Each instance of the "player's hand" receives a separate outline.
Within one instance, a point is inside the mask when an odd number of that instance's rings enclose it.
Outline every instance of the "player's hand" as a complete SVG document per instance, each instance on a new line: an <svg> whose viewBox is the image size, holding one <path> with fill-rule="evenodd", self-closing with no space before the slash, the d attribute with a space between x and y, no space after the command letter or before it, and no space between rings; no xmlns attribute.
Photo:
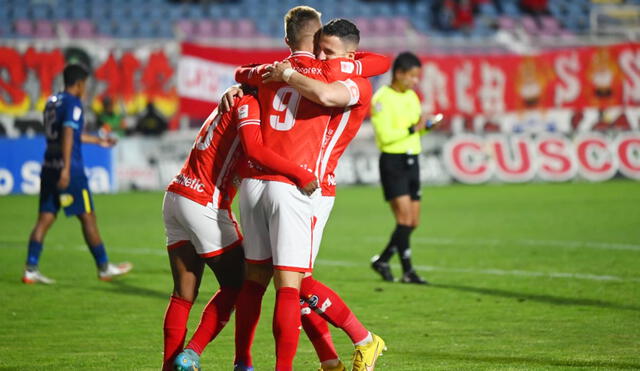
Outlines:
<svg viewBox="0 0 640 371"><path fill-rule="evenodd" d="M105 138L101 138L98 144L102 147L108 148L112 147L117 143L117 139L114 137L107 137Z"/></svg>
<svg viewBox="0 0 640 371"><path fill-rule="evenodd" d="M290 62L286 60L282 62L276 62L272 65L265 68L267 72L262 75L263 83L278 82L284 82L283 75L285 70L292 67Z"/></svg>
<svg viewBox="0 0 640 371"><path fill-rule="evenodd" d="M314 192L319 186L317 179L314 179L302 188L301 189L304 194L309 195L313 194Z"/></svg>
<svg viewBox="0 0 640 371"><path fill-rule="evenodd" d="M59 190L63 190L67 188L69 186L70 180L70 172L68 169L66 170L63 169L60 174L59 180L58 181L57 186Z"/></svg>
<svg viewBox="0 0 640 371"><path fill-rule="evenodd" d="M218 109L221 113L225 113L231 110L234 105L234 97L243 97L243 92L239 85L233 85L226 89L221 98Z"/></svg>

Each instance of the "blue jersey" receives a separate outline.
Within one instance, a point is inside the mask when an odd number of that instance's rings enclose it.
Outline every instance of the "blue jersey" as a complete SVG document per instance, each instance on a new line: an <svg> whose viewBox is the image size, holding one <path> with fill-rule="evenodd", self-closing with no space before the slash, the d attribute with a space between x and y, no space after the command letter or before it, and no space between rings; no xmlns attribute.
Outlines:
<svg viewBox="0 0 640 371"><path fill-rule="evenodd" d="M81 150L81 136L83 131L84 119L82 104L79 98L66 92L61 92L50 97L47 102L44 112L44 124L47 144L47 148L45 154L44 168L55 169L59 170L63 168L62 145L62 132L64 127L71 127L73 130L73 142L71 156L70 172L72 176L77 175L84 175L84 167Z"/></svg>

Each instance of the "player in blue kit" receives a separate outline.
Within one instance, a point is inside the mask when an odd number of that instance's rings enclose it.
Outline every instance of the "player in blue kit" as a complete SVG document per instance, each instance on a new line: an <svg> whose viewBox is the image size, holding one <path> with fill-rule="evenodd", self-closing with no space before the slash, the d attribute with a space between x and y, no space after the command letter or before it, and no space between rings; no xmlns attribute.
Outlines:
<svg viewBox="0 0 640 371"><path fill-rule="evenodd" d="M44 237L56 218L57 213L62 206L67 216L77 216L81 223L84 237L98 268L98 278L106 281L130 271L133 266L129 263L113 264L109 262L106 252L98 231L92 198L88 185L88 180L85 173L81 150L82 143L94 143L108 148L116 143L110 139L106 139L83 133L84 119L81 98L84 94L89 73L81 65L73 64L66 67L63 72L64 91L50 97L44 111L44 122L47 145L42 168L38 218L29 239L27 262L22 280L25 283L40 283L51 284L55 281L42 275L38 268L39 259L43 246Z"/></svg>

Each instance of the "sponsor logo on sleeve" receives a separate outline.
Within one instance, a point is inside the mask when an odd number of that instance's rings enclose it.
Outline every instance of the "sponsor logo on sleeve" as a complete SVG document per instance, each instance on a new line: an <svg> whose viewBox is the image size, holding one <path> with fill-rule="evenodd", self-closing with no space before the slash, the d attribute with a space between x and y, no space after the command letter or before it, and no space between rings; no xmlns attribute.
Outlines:
<svg viewBox="0 0 640 371"><path fill-rule="evenodd" d="M355 67L353 63L354 62L346 61L341 61L341 71L349 74L354 72Z"/></svg>
<svg viewBox="0 0 640 371"><path fill-rule="evenodd" d="M249 112L249 108L247 104L240 106L237 111L238 119L239 120L243 119L248 117Z"/></svg>
<svg viewBox="0 0 640 371"><path fill-rule="evenodd" d="M82 109L80 107L76 106L75 108L74 106L73 115L72 113L73 119L74 121L78 121L80 118L82 113Z"/></svg>

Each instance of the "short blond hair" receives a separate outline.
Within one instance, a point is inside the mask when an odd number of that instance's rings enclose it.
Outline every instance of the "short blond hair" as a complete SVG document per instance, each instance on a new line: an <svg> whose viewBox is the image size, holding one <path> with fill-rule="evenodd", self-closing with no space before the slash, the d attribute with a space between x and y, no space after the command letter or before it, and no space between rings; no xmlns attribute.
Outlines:
<svg viewBox="0 0 640 371"><path fill-rule="evenodd" d="M310 22L317 21L321 25L321 13L312 7L306 6L296 6L288 11L284 17L285 36L290 44L296 44L301 40L304 35L306 30L309 26Z"/></svg>

